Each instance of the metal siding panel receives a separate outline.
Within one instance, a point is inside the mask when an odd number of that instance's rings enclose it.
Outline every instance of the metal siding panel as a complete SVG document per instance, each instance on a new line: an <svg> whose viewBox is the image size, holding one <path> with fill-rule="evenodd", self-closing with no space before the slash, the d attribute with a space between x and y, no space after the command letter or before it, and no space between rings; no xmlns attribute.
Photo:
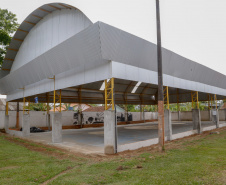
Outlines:
<svg viewBox="0 0 226 185"><path fill-rule="evenodd" d="M139 76L139 72L138 68L137 68L133 66L127 66L126 69L126 79L129 79L134 81L138 81L139 77L138 79Z"/></svg>
<svg viewBox="0 0 226 185"><path fill-rule="evenodd" d="M156 63L156 47L155 45L137 37L118 29L100 22L99 24L100 26L101 46L103 58L123 63L142 68L148 69L153 71L157 71ZM226 88L226 83L220 82L216 82L219 80L218 75L213 79L204 74L208 71L210 72L208 68L202 65L198 64L179 55L163 48L163 72L168 75L177 77L182 79L205 83L223 88ZM219 74L218 72L211 70L215 74ZM221 78L225 78L224 74ZM192 87L195 89L195 86Z"/></svg>
<svg viewBox="0 0 226 185"><path fill-rule="evenodd" d="M122 79L126 78L125 77L126 69L126 65L121 63L116 62L112 62L112 77L116 77Z"/></svg>
<svg viewBox="0 0 226 185"><path fill-rule="evenodd" d="M101 49L103 58L107 60L111 60L143 68L147 68L150 69L155 70L157 69L156 54L156 47L155 45L137 37L133 35L118 29L103 23L99 22L100 28Z"/></svg>
<svg viewBox="0 0 226 185"><path fill-rule="evenodd" d="M140 68L138 69L139 71L138 75L139 73L139 81L147 83L149 82L149 71L147 70L141 70Z"/></svg>
<svg viewBox="0 0 226 185"><path fill-rule="evenodd" d="M155 45L131 35L127 33L102 23L96 23L95 25L91 26L38 57L25 65L21 68L13 72L0 80L0 84L6 89L1 88L2 92L11 91L22 86L36 82L60 73L68 72L72 70L69 74L72 78L75 72L81 79L75 82L75 79L71 80L68 80L68 76L62 76L63 80L58 79L59 82L60 80L66 84L58 84L58 87L72 86L75 84L81 84L88 83L88 81L97 79L96 75L99 73L99 70L94 70L89 75L90 65L93 69L97 68L100 61L104 63L113 59L119 59L117 66L125 68L125 74L113 72L116 78L119 74L121 78L136 81L143 81L147 80L147 74L149 79L149 83L157 84L156 59L156 54L152 51L156 51ZM164 85L172 86L176 88L179 88L198 91L206 91L206 93L214 93L224 95L226 95L226 90L221 87L219 81L225 78L225 76L211 70L210 72L214 74L211 80L208 76L204 78L203 76L206 71L210 71L206 67L188 60L172 52L171 61L169 64L171 68L166 73L166 79L164 79ZM199 84L201 79L202 81L207 80L208 77L208 82L209 84L204 87ZM179 73L171 67L177 67L177 62L181 62L178 68L182 71ZM44 91L47 89L45 88L37 89L38 85L36 87L37 92ZM186 68L182 68L182 62L187 62ZM151 64L149 68L143 69L149 62ZM99 78L106 76L107 79L110 75L106 73ZM112 70L117 70L113 61ZM150 50L153 55L147 53L150 48ZM155 57L155 62L149 59ZM29 73L25 75L27 70L30 70ZM65 58L65 64L61 61ZM168 59L170 54L168 51ZM104 57L106 60L102 61ZM216 88L216 86L220 87L222 88ZM140 58L139 62L136 61ZM84 75L86 72L86 78ZM210 89L207 92L206 89Z"/></svg>
<svg viewBox="0 0 226 185"><path fill-rule="evenodd" d="M79 33L50 50L38 57L32 61L26 64L21 68L17 69L16 71L12 72L1 81L8 78L12 79L11 75L12 76L21 83L14 83L13 81L9 82L14 84L14 87L3 89L0 90L7 92L17 88L21 88L21 85L24 86L44 79L71 69L74 68L78 68L78 66L86 64L97 63L98 65L98 61L101 61L100 47L98 25L96 25ZM31 70L31 78L26 72ZM68 56L66 61L61 57ZM20 78L17 78L19 74ZM73 47L69 46L73 45Z"/></svg>
<svg viewBox="0 0 226 185"><path fill-rule="evenodd" d="M16 57L12 67L12 71L16 70L25 64L29 62L38 56L44 53L55 46L62 42L66 40L73 35L83 30L88 26L92 24L89 20L84 14L77 10L63 9L65 10L59 10L55 11L51 14L47 15L45 18L38 22L36 26L32 27L32 29L24 40ZM69 32L67 31L71 24L75 24L77 29L72 30L75 32ZM73 12L76 16L77 21L73 23L74 17L68 15L69 12ZM25 28L27 23L22 23L22 27Z"/></svg>
<svg viewBox="0 0 226 185"><path fill-rule="evenodd" d="M108 72L111 68L111 63L108 63L104 62L104 65L96 68L91 68L85 72L89 72L89 70L93 70L96 72L92 73L89 73L90 79L90 81L84 81L85 77L84 78L85 73L83 72L78 73L78 71L82 71L81 70L76 68L66 72L56 75L56 90L74 86L82 85L82 84L94 82L96 80L103 80L108 78L109 77L107 73L103 73L102 77L100 78L96 78L96 73L100 73L102 70L105 65L104 70ZM27 86L25 86L25 96L32 96L34 95L43 93L53 91L54 87L54 84L52 79L45 79L43 80ZM23 95L18 97L17 93L15 94L12 92L10 94L12 95L8 96L8 101L15 99L17 99L23 97Z"/></svg>

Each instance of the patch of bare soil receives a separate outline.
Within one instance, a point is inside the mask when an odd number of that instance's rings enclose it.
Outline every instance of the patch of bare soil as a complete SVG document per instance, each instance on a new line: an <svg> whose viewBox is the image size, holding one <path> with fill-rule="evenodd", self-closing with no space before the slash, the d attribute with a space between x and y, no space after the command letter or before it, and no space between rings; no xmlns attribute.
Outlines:
<svg viewBox="0 0 226 185"><path fill-rule="evenodd" d="M52 156L58 159L65 159L78 160L78 158L88 158L91 156L84 155L86 154L72 152L68 151L68 150L57 147L56 146L46 145L42 143L35 142L28 139L23 138L19 138L6 134L0 133L0 136L4 136L4 140L5 139L10 142L25 147L30 150L33 151L39 152L49 156Z"/></svg>
<svg viewBox="0 0 226 185"><path fill-rule="evenodd" d="M17 166L6 166L8 167L4 167L0 168L0 171L11 169L14 169L19 167Z"/></svg>
<svg viewBox="0 0 226 185"><path fill-rule="evenodd" d="M220 174L219 181L223 183L221 184L225 184L226 182L226 170L223 170Z"/></svg>
<svg viewBox="0 0 226 185"><path fill-rule="evenodd" d="M69 171L70 171L76 167L72 168L69 168L61 172L57 175L53 177L41 184L42 185L46 185L54 180L60 176L68 172Z"/></svg>
<svg viewBox="0 0 226 185"><path fill-rule="evenodd" d="M147 147L144 147L136 150L130 151L126 151L118 153L119 154L109 155L87 154L77 153L64 149L55 146L47 145L29 140L27 139L19 139L15 137L6 134L0 133L0 135L4 136L4 138L12 143L14 143L25 147L29 149L30 150L35 151L51 156L61 159L81 160L82 157L85 160L91 160L92 162L105 161L110 160L108 159L123 158L130 158L135 156L139 156L141 154L146 152L155 153L159 153L159 151L158 144ZM171 141L166 142L165 145L165 150L176 149L182 149L189 145L193 145L192 141L195 141L204 138L214 131L217 131L221 133L222 131L226 131L226 127L222 127L224 128L219 128L214 130L208 131L206 131L199 135L198 134L178 139Z"/></svg>

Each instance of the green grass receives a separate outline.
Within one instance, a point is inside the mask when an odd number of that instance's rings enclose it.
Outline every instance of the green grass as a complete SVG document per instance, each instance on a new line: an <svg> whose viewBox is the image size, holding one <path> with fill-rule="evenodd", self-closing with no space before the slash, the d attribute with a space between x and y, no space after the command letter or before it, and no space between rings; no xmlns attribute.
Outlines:
<svg viewBox="0 0 226 185"><path fill-rule="evenodd" d="M67 169L68 167L76 165L69 160L59 160L53 157L47 156L35 151L31 151L24 147L10 142L5 140L3 136L0 136L0 184L39 184L58 174L62 171Z"/></svg>
<svg viewBox="0 0 226 185"><path fill-rule="evenodd" d="M138 155L125 158L124 155L121 155L97 162L97 160L89 159L83 159L76 161L68 159L69 160L60 160L53 157L26 149L25 147L10 143L3 138L5 137L0 137L0 184L37 184L45 181L65 170L69 166L74 168L61 175L49 183L52 184L74 184L118 184L122 185L127 184L174 184L172 185L179 184L226 184L226 129L218 134L203 136L195 140L188 140L181 143L181 147L174 149L166 149L166 153L162 154L154 152L144 152ZM123 166L123 170L116 170L119 166ZM143 167L141 168L137 168L137 164Z"/></svg>

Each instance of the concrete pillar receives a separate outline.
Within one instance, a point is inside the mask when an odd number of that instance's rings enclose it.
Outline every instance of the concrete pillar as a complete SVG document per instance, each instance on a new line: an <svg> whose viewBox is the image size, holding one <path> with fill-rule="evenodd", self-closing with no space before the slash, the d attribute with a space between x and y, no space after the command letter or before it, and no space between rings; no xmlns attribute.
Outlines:
<svg viewBox="0 0 226 185"><path fill-rule="evenodd" d="M215 125L216 123L216 128L219 128L219 114L218 109L212 109L212 120Z"/></svg>
<svg viewBox="0 0 226 185"><path fill-rule="evenodd" d="M173 140L172 139L172 128L171 115L171 111L167 109L165 110L164 111L164 120L165 124L164 122L165 126L165 136L167 137L167 141Z"/></svg>
<svg viewBox="0 0 226 185"><path fill-rule="evenodd" d="M23 114L23 115L22 119L23 117L22 125L22 133L23 137L29 137L30 135L30 115L28 114Z"/></svg>
<svg viewBox="0 0 226 185"><path fill-rule="evenodd" d="M129 112L125 111L125 122L128 122L128 113Z"/></svg>
<svg viewBox="0 0 226 185"><path fill-rule="evenodd" d="M212 110L209 110L209 121L212 121Z"/></svg>
<svg viewBox="0 0 226 185"><path fill-rule="evenodd" d="M220 127L219 118L220 117L219 114L219 110L217 108L217 115L216 128L219 128Z"/></svg>
<svg viewBox="0 0 226 185"><path fill-rule="evenodd" d="M9 132L9 115L5 115L4 125L5 131L8 135Z"/></svg>
<svg viewBox="0 0 226 185"><path fill-rule="evenodd" d="M51 130L50 127L50 114L47 113L46 116L46 124L48 128L49 132Z"/></svg>
<svg viewBox="0 0 226 185"><path fill-rule="evenodd" d="M226 122L226 109L224 109L225 120Z"/></svg>
<svg viewBox="0 0 226 185"><path fill-rule="evenodd" d="M51 113L52 125L52 142L55 143L61 143L62 141L62 113L53 113L52 115Z"/></svg>
<svg viewBox="0 0 226 185"><path fill-rule="evenodd" d="M117 146L116 126L116 115L114 110L106 110L104 113L104 150L105 154L113 154L117 152L116 150Z"/></svg>
<svg viewBox="0 0 226 185"><path fill-rule="evenodd" d="M178 121L181 121L181 111L178 111Z"/></svg>
<svg viewBox="0 0 226 185"><path fill-rule="evenodd" d="M202 132L201 125L201 118L200 109L192 109L192 113L193 125L193 130L197 130L199 134Z"/></svg>
<svg viewBox="0 0 226 185"><path fill-rule="evenodd" d="M142 107L142 105L140 105L140 120L143 120Z"/></svg>
<svg viewBox="0 0 226 185"><path fill-rule="evenodd" d="M143 118L145 124L145 111L143 111Z"/></svg>
<svg viewBox="0 0 226 185"><path fill-rule="evenodd" d="M79 111L78 114L78 125L81 125L82 127L82 112Z"/></svg>

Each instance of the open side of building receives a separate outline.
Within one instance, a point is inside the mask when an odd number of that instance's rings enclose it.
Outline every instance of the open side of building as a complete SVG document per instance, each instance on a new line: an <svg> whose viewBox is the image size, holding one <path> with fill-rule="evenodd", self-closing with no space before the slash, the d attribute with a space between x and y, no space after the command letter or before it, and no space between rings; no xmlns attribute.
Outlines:
<svg viewBox="0 0 226 185"><path fill-rule="evenodd" d="M106 153L114 153L117 151L116 116L114 109L114 104L122 104L153 105L157 104L157 49L156 45L124 31L101 22L92 23L81 11L70 5L58 3L54 3L44 5L33 12L26 18L17 31L14 36L7 52L0 74L0 94L7 94L7 101L16 102L34 102L36 96L40 102L51 103L55 104L68 103L84 103L105 104L106 109L104 131ZM223 100L226 96L226 76L202 65L192 61L173 52L163 48L163 79L165 99L167 106L171 103L193 102L194 129L201 133L201 126L200 111L198 108L199 101L206 101L213 102L217 100ZM54 112L51 117L53 125L53 142L62 142L62 137L61 132L62 128L61 119L61 113ZM23 131L25 135L29 135L29 123L28 119L29 115L24 114L24 118ZM170 134L170 111L166 110L167 119L165 121ZM212 112L216 117L216 122L218 125L217 110ZM107 110L111 105L113 107L111 111Z"/></svg>

